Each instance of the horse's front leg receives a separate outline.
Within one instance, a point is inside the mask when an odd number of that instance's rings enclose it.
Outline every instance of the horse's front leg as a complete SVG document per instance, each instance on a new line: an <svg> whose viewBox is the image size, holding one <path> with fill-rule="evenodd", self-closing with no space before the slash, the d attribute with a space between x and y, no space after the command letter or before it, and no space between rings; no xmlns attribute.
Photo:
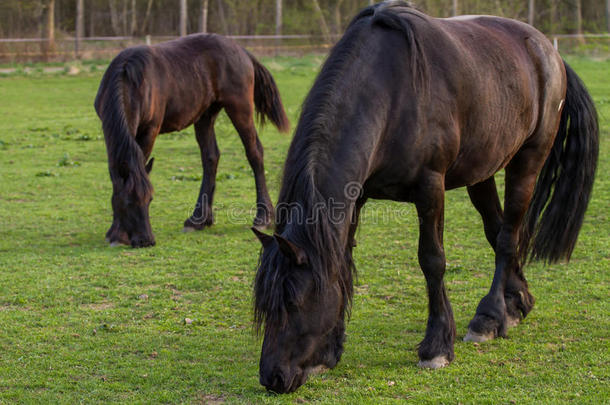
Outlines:
<svg viewBox="0 0 610 405"><path fill-rule="evenodd" d="M443 246L444 196L444 177L436 172L429 175L424 184L418 190L418 200L416 206L420 223L420 231L418 256L420 265L426 279L429 304L429 314L425 337L419 347L420 367L436 369L447 365L454 359L454 352L453 347L456 333L456 329L451 307L444 284L443 278L446 264Z"/></svg>
<svg viewBox="0 0 610 405"><path fill-rule="evenodd" d="M360 213L362 208L366 202L367 198L359 198L355 203L349 228L348 234L347 249L351 254L352 248L357 246L357 241L356 243L355 237L360 217Z"/></svg>

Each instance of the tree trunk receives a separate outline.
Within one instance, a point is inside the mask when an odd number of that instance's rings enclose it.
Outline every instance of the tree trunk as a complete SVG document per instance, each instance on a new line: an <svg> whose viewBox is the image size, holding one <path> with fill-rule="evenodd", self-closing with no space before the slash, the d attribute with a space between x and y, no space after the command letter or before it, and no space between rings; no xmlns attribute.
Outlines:
<svg viewBox="0 0 610 405"><path fill-rule="evenodd" d="M42 43L43 53L43 59L47 61L56 48L55 41L55 0L47 0L45 9L45 13L44 21L45 19L44 40Z"/></svg>
<svg viewBox="0 0 610 405"><path fill-rule="evenodd" d="M533 26L534 26L535 14L535 0L529 0L528 3L528 23Z"/></svg>
<svg viewBox="0 0 610 405"><path fill-rule="evenodd" d="M142 34L148 34L148 27L151 14L152 4L153 4L153 0L148 0L147 6L144 19L142 24L141 31L142 29Z"/></svg>
<svg viewBox="0 0 610 405"><path fill-rule="evenodd" d="M123 0L123 11L121 16L122 26L122 35L127 36L128 34L127 17L128 13L128 9L127 4L128 6L128 0Z"/></svg>
<svg viewBox="0 0 610 405"><path fill-rule="evenodd" d="M131 16L130 31L130 35L133 36L136 34L137 28L136 0L131 0Z"/></svg>
<svg viewBox="0 0 610 405"><path fill-rule="evenodd" d="M276 21L275 20L276 25L275 34L279 36L282 34L282 0L276 0L276 15L275 13Z"/></svg>
<svg viewBox="0 0 610 405"><path fill-rule="evenodd" d="M583 33L582 28L582 4L581 0L575 0L576 24L576 32L578 36L578 40L580 43L584 43L584 39L582 36Z"/></svg>
<svg viewBox="0 0 610 405"><path fill-rule="evenodd" d="M606 0L606 14L607 28L607 32L610 33L610 0Z"/></svg>
<svg viewBox="0 0 610 405"><path fill-rule="evenodd" d="M218 11L222 28L223 32L224 35L228 35L228 29L227 22L225 16L224 8L222 4L222 0L217 0Z"/></svg>
<svg viewBox="0 0 610 405"><path fill-rule="evenodd" d="M452 3L452 14L453 16L457 16L459 13L458 9L459 5L458 4L458 0L453 0Z"/></svg>
<svg viewBox="0 0 610 405"><path fill-rule="evenodd" d="M76 58L80 58L80 47L82 38L84 35L84 0L77 0L76 9L76 16L75 39L75 52Z"/></svg>
<svg viewBox="0 0 610 405"><path fill-rule="evenodd" d="M331 42L330 32L324 16L319 4L318 0L312 0L312 5L313 3L314 10L318 16L319 20L320 20L320 24L323 37L326 42Z"/></svg>
<svg viewBox="0 0 610 405"><path fill-rule="evenodd" d="M341 5L342 7L343 0L337 0L335 5L334 16L334 28L335 34L341 34L342 30Z"/></svg>
<svg viewBox="0 0 610 405"><path fill-rule="evenodd" d="M111 21L111 27L113 32L115 36L119 36L120 34L120 23L117 9L116 0L109 0L110 17Z"/></svg>
<svg viewBox="0 0 610 405"><path fill-rule="evenodd" d="M207 33L208 7L209 9L209 0L202 0L201 5L201 11L199 25L199 31L203 33Z"/></svg>
<svg viewBox="0 0 610 405"><path fill-rule="evenodd" d="M557 34L558 32L559 21L558 10L558 0L551 0L550 5L550 26L551 34Z"/></svg>
<svg viewBox="0 0 610 405"><path fill-rule="evenodd" d="M96 13L92 11L90 11L89 18L89 25L88 36L90 37L94 37L95 35L95 25Z"/></svg>
<svg viewBox="0 0 610 405"><path fill-rule="evenodd" d="M186 36L187 34L187 1L185 0L180 0L180 23L179 30L180 36Z"/></svg>

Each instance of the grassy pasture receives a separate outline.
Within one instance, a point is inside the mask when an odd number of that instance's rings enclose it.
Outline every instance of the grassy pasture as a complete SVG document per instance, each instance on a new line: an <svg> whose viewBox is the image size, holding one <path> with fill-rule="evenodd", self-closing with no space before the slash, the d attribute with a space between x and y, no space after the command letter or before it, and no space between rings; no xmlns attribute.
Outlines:
<svg viewBox="0 0 610 405"><path fill-rule="evenodd" d="M548 266L533 264L525 271L537 304L523 324L509 331L509 338L481 344L461 342L480 298L486 293L492 278L493 255L484 238L481 221L463 189L447 192L445 243L448 265L446 280L458 328L455 362L444 370L430 371L417 368L416 345L424 336L427 303L424 278L417 264L417 218L413 206L374 201L366 205L354 255L359 272L345 353L336 369L312 378L294 394L285 396L268 395L258 382L259 341L251 329L251 286L260 245L249 230L255 198L253 178L238 137L224 113L215 126L221 152L216 199L216 226L201 233L181 234L182 222L193 209L201 178L200 157L192 129L159 137L153 154L156 158L152 179L156 191L150 214L158 246L148 249L108 248L103 235L111 223L110 185L100 125L92 106L102 73L11 75L0 79L0 403L153 402L176 403L386 403L408 401L415 403L609 403L610 374L610 226L608 221L610 192L610 61L569 60L587 84L597 104L601 120L601 150L595 192L571 263ZM294 126L301 104L316 74L321 57L311 56L300 59L283 58L263 60L275 77ZM269 187L274 201L277 195L281 169L290 138L269 126L261 131Z"/></svg>

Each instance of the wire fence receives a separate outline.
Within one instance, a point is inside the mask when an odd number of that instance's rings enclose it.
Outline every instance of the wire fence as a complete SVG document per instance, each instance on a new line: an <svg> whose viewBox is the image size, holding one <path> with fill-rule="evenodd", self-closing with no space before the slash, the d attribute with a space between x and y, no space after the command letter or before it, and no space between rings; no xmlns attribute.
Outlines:
<svg viewBox="0 0 610 405"><path fill-rule="evenodd" d="M56 39L52 42L43 38L32 38L0 39L0 63L20 63L46 61L51 62L64 62L74 60L103 60L110 59L127 47L146 44L150 45L178 38L177 36L111 37L86 37L79 39L67 36ZM298 56L308 53L325 53L340 36L332 36L328 38L312 35L236 35L230 37L258 56L275 56L279 55ZM601 57L610 57L610 34L559 35L548 35L557 50L563 53L575 53Z"/></svg>
<svg viewBox="0 0 610 405"><path fill-rule="evenodd" d="M150 45L178 38L178 36L157 36L125 37L85 37L79 40L74 37L67 37L57 38L52 42L44 38L0 39L0 63L19 63L45 61L54 62L63 62L78 59L82 60L103 59L110 59L127 47L146 44ZM228 37L233 39L258 56L267 56L284 55L297 56L308 53L325 52L332 46L339 36L332 36L328 38L312 35L236 35Z"/></svg>

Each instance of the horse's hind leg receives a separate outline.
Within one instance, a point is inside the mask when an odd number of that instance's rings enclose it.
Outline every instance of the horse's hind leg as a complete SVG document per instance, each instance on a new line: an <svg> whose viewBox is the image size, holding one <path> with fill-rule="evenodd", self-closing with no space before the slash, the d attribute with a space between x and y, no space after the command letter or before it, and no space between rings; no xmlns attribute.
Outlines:
<svg viewBox="0 0 610 405"><path fill-rule="evenodd" d="M467 187L468 193L472 203L482 217L486 238L495 252L496 246L497 238L501 228L503 214L498 195L494 177L493 176L484 181L471 186Z"/></svg>
<svg viewBox="0 0 610 405"><path fill-rule="evenodd" d="M446 263L443 247L444 196L444 180L441 175L435 173L428 176L426 183L420 187L416 206L420 220L420 230L418 256L419 262L426 279L429 302L429 314L425 337L419 347L420 367L437 368L447 365L454 357L453 347L456 333L452 311L443 281Z"/></svg>
<svg viewBox="0 0 610 405"><path fill-rule="evenodd" d="M254 174L257 197L257 205L256 216L254 220L254 226L264 228L269 227L273 221L273 205L269 196L266 184L264 169L263 154L263 147L258 137L254 123L253 110L252 104L242 97L240 100L226 105L225 109L228 115L239 134L245 149L246 155Z"/></svg>
<svg viewBox="0 0 610 405"><path fill-rule="evenodd" d="M468 191L471 201L482 217L486 236L491 246L495 252L499 233L502 226L503 218L503 214L496 187L494 178L492 177L485 181L468 187ZM520 321L521 317L520 312L529 311L526 304L523 308L520 307L524 304L514 298L514 290L509 292L505 292L505 297L506 309L508 320L508 326L514 326ZM521 283L522 272L519 269L515 272L511 272L508 281L511 285ZM475 337L471 333L467 339ZM524 294L528 291L526 287Z"/></svg>
<svg viewBox="0 0 610 405"><path fill-rule="evenodd" d="M529 293L527 282L524 276L517 250L522 223L531 199L537 176L544 159L539 148L530 147L522 150L514 157L506 169L506 187L504 219L496 240L496 267L490 292L482 299L477 308L475 316L469 325L469 331L464 339L472 341L484 341L500 336L506 336L507 328L516 324L529 313L534 304L534 297Z"/></svg>
<svg viewBox="0 0 610 405"><path fill-rule="evenodd" d="M195 129L196 137L200 150L203 169L203 174L202 181L196 205L192 216L186 219L184 223L184 231L197 230L201 230L207 226L211 226L214 222L212 206L215 188L215 181L220 153L217 145L214 124L216 118L221 108L216 105L212 105L194 125Z"/></svg>

